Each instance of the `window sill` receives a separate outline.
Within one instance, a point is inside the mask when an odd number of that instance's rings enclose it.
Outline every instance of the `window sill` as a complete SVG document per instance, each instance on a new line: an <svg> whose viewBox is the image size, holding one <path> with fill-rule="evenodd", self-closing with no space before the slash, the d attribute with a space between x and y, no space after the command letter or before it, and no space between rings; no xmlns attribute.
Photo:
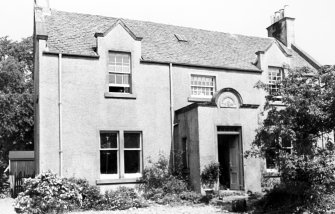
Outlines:
<svg viewBox="0 0 335 214"><path fill-rule="evenodd" d="M121 179L100 179L96 180L96 184L99 185L114 184L118 184L135 183L141 183L140 178L125 178Z"/></svg>
<svg viewBox="0 0 335 214"><path fill-rule="evenodd" d="M136 95L134 94L118 93L105 92L104 95L105 98L109 98L122 99L136 99Z"/></svg>
<svg viewBox="0 0 335 214"><path fill-rule="evenodd" d="M266 170L263 174L263 176L267 178L274 177L279 177L280 175L277 169L266 169Z"/></svg>
<svg viewBox="0 0 335 214"><path fill-rule="evenodd" d="M273 106L285 106L285 104L281 101L270 101L269 104Z"/></svg>
<svg viewBox="0 0 335 214"><path fill-rule="evenodd" d="M188 102L211 102L212 99L211 98L201 97L188 97Z"/></svg>

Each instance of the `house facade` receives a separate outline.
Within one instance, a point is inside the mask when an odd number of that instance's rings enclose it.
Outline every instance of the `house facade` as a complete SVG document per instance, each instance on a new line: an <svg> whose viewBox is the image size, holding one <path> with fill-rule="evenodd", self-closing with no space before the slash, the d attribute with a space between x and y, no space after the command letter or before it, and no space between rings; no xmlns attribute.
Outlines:
<svg viewBox="0 0 335 214"><path fill-rule="evenodd" d="M162 154L169 158L173 167L180 154L185 170L189 174L193 188L197 191L201 191L200 173L204 166L213 161L219 162L223 170L220 180L220 187L238 190L260 191L262 177L269 167L265 160L243 157L243 153L250 148L256 134L255 130L262 122L261 112L267 93L275 93L278 89L275 83L282 78L288 68L308 66L315 69L319 68L319 64L294 44L294 19L281 10L268 28L269 38L264 38L230 34L148 22L58 11L39 5L38 0L35 9L34 32L35 125L35 160L37 173L51 170L65 177L75 176L88 179L90 183L106 188L116 185L131 185L136 183L143 170L148 164L148 158L155 160ZM253 87L260 81L268 83L270 90L266 91ZM272 104L280 105L280 100Z"/></svg>

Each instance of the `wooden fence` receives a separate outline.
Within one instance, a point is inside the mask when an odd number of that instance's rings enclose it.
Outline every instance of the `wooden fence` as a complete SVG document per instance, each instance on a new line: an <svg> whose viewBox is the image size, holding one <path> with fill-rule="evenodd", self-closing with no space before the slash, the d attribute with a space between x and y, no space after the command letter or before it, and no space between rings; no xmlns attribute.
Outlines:
<svg viewBox="0 0 335 214"><path fill-rule="evenodd" d="M32 178L35 177L35 173L29 174L24 173L26 172L20 172L17 174L9 175L10 184L11 190L11 195L13 198L17 197L18 194L24 190L22 184L23 186L24 180L24 179L28 178Z"/></svg>

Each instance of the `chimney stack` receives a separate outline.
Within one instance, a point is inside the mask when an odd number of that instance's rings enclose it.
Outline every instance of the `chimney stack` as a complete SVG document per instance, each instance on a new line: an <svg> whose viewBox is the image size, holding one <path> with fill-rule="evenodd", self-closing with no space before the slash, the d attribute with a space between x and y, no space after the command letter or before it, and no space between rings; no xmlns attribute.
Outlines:
<svg viewBox="0 0 335 214"><path fill-rule="evenodd" d="M35 1L35 5L38 7L46 8L50 8L49 0L33 0Z"/></svg>
<svg viewBox="0 0 335 214"><path fill-rule="evenodd" d="M284 8L277 11L271 17L271 25L267 28L269 37L273 37L283 43L286 47L291 48L291 44L294 44L295 40L294 26L294 22L295 18L292 18L291 13L291 12L288 5L285 5Z"/></svg>

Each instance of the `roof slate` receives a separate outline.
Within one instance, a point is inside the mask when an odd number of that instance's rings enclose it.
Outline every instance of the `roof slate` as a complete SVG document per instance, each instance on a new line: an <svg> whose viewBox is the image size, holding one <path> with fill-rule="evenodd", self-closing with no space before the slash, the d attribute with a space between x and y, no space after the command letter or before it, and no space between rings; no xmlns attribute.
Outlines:
<svg viewBox="0 0 335 214"><path fill-rule="evenodd" d="M257 60L256 52L265 50L276 39L247 36L183 27L136 20L122 19L125 25L138 37L142 37L141 43L142 51L142 60L147 61L169 62L180 64L187 64L214 67L226 67L247 70L260 71L253 63ZM50 16L45 17L48 36L48 47L50 52L59 52L82 55L97 56L95 51L96 43L95 33L102 33L106 31L118 20L117 18L94 15L74 13L52 10ZM305 65L309 63L301 57L294 51L292 51L293 60L295 65ZM188 42L179 42L175 35L176 33L187 37Z"/></svg>

